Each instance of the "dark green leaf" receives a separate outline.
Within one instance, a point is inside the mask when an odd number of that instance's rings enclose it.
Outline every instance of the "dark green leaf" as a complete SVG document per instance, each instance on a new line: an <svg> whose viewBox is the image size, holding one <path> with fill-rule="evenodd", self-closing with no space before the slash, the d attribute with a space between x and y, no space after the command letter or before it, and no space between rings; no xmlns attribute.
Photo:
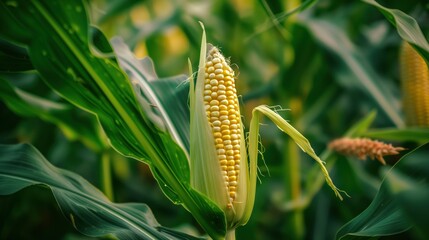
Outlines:
<svg viewBox="0 0 429 240"><path fill-rule="evenodd" d="M171 230L166 231L165 228L160 226L147 205L130 203L124 204L118 204L110 202L101 192L77 174L57 168L52 165L34 148L31 145L22 144L18 145L0 145L0 195L5 195L14 193L26 187L37 185L43 185L50 188L63 213L71 222L76 229L89 236L100 237L108 235L112 235L120 239L197 239L197 238Z"/></svg>
<svg viewBox="0 0 429 240"><path fill-rule="evenodd" d="M10 43L1 39L0 40L0 72L8 72L25 71L34 69L31 62L25 49Z"/></svg>
<svg viewBox="0 0 429 240"><path fill-rule="evenodd" d="M105 148L104 136L101 132L98 123L94 117L68 104L54 102L31 94L14 87L7 81L3 79L0 79L0 99L4 101L7 106L16 113L28 117L38 117L44 120L52 123L58 126L69 139L74 140L79 140L95 151L99 151Z"/></svg>
<svg viewBox="0 0 429 240"><path fill-rule="evenodd" d="M389 91L385 91L386 87L382 83L378 75L360 52L357 46L353 44L344 31L337 24L331 21L320 19L312 19L307 17L302 19L301 24L307 27L321 45L329 50L339 57L340 60L344 62L348 69L355 78L350 78L349 81L353 81L358 86L371 98L378 104L380 108L390 119L397 127L404 126L404 123L399 113L399 109L393 107L393 104L396 100L395 96Z"/></svg>
<svg viewBox="0 0 429 240"><path fill-rule="evenodd" d="M427 233L427 228L423 227L426 222L419 222L426 217L426 204L429 196L428 185L429 168L427 164L427 157L429 153L429 143L403 156L398 163L387 173L376 196L368 208L341 228L337 233L336 239L355 239L359 238L366 239L373 237L385 236L392 235L406 231L414 225L421 228L421 231Z"/></svg>
<svg viewBox="0 0 429 240"><path fill-rule="evenodd" d="M393 200L389 198L385 188L382 187L370 205L366 210L346 224L338 231L336 239L367 239L371 237L377 237L398 234L410 228L411 226L404 218L403 214L393 201Z"/></svg>
<svg viewBox="0 0 429 240"><path fill-rule="evenodd" d="M429 201L429 166L427 162L429 154L429 144L425 144L411 153L404 156L400 163L397 164L386 177L386 184L391 195L395 200L399 208L401 208L406 220L409 220L417 230L418 236L422 239L429 239L429 230L427 220L427 216L429 216L429 208L426 206Z"/></svg>

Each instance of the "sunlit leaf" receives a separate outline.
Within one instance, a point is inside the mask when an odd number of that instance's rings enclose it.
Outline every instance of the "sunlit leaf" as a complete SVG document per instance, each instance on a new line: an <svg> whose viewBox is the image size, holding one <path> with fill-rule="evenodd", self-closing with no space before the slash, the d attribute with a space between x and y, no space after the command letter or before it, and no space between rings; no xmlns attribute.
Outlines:
<svg viewBox="0 0 429 240"><path fill-rule="evenodd" d="M279 21L283 21L286 19L290 16L296 13L301 12L311 7L317 3L319 1L317 0L304 0L306 1L302 1L300 5L293 9L287 12L282 13L276 16L276 19Z"/></svg>
<svg viewBox="0 0 429 240"><path fill-rule="evenodd" d="M257 107L253 111L253 117L250 124L249 142L250 174L250 180L256 182L256 166L257 168L256 160L258 156L258 145L259 119L262 114L274 122L279 129L290 137L300 148L304 152L314 159L317 164L307 176L308 178L314 180L309 183L309 188L320 189L324 179L328 185L334 192L337 197L341 200L344 200L340 192L347 194L343 191L337 188L333 182L325 165L325 164L314 151L309 141L297 130L273 110L268 108L267 106L262 105ZM314 192L310 191L302 202L296 204L303 206L308 204L313 196ZM327 160L323 155L322 159ZM285 208L289 208L287 205Z"/></svg>
<svg viewBox="0 0 429 240"><path fill-rule="evenodd" d="M429 141L429 128L422 128L424 127L419 128L415 127L415 128L393 129L394 128L382 129L375 129L369 130L366 132L362 134L362 136L379 139L391 140L394 141L414 141L422 143L424 143Z"/></svg>
<svg viewBox="0 0 429 240"><path fill-rule="evenodd" d="M120 38L115 38L111 41L121 66L126 72L135 89L137 97L152 121L158 123L159 128L165 128L173 136L177 143L189 152L189 131L189 122L190 120L188 102L189 83L185 81L189 78L184 75L161 79L156 74L153 63L149 58L137 60L126 44ZM148 106L149 102L153 106Z"/></svg>
<svg viewBox="0 0 429 240"><path fill-rule="evenodd" d="M102 24L108 21L113 19L119 15L123 13L125 13L131 9L137 4L140 2L137 0L126 0L124 1L108 1L106 2L105 11L104 11L102 16L98 19L98 23Z"/></svg>
<svg viewBox="0 0 429 240"><path fill-rule="evenodd" d="M383 6L378 3L374 0L361 0L373 6L374 6L386 17L388 21L392 23L397 30L400 37L411 44L419 53L425 60L428 65L429 63L429 44L425 37L416 20L410 16L403 12L397 9L390 9Z"/></svg>
<svg viewBox="0 0 429 240"><path fill-rule="evenodd" d="M268 13L270 17L270 22L266 22L264 27L260 27L262 28L251 36L253 36L265 32L271 28L274 27L279 27L279 24L287 19L293 15L303 11L309 8L310 8L318 2L318 0L306 0L296 7L288 11L281 13L277 15L274 15L272 10L271 10L267 1L266 0L262 0L261 3L262 5ZM279 31L282 31L281 28L278 28Z"/></svg>

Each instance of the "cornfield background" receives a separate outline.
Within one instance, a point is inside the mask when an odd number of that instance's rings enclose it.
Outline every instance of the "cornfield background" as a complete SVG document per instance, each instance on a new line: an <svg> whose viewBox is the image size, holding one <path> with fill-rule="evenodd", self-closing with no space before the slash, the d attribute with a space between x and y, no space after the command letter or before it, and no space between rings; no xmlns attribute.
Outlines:
<svg viewBox="0 0 429 240"><path fill-rule="evenodd" d="M201 34L200 21L204 23L208 40L228 56L237 75L237 91L241 97L245 128L249 126L253 107L262 104L278 107L280 114L309 139L316 153L325 161L335 184L350 195L341 202L323 182L314 162L272 124L268 121L261 126L260 138L263 146L264 160L259 162L259 179L254 210L248 224L237 229L237 239L335 239L339 229L354 218L361 225L369 226L372 233L358 237L367 239L377 236L383 239L425 239L429 237L427 217L429 213L428 168L428 156L429 120L419 126L411 126L406 120L404 109L421 104L429 112L429 100L413 100L410 106L403 105L404 96L413 92L402 93L403 84L400 78L400 49L404 41L400 26L391 24L392 18L369 1L306 0L276 1L223 0L219 1L167 0L147 1L143 0L109 1L95 0L86 2L90 22L99 28L109 39L120 36L138 58L149 56L153 61L157 75L162 78L184 74L189 75L188 57L194 67L198 65ZM85 112L64 100L43 81L29 58L26 48L11 43L1 33L0 74L0 144L32 143L54 166L78 173L117 203L134 202L147 204L159 223L163 226L198 237L205 232L184 208L174 205L163 193L146 165L118 154L111 148L100 150L91 136L95 136ZM87 239L91 238L77 231L61 212L50 190L41 186L26 188L13 194L0 196L0 239L64 239ZM398 155L385 157L386 166L378 161L360 161L357 157L344 156L330 152L327 147L331 140L348 135L352 137L369 137L407 148ZM429 4L423 0L379 1L380 6L399 10L415 19L423 34L426 45L429 31ZM40 97L47 101L46 110L53 104L65 104L72 109L68 114L50 115L52 111L28 111L18 105L11 106L12 98L8 90L9 86ZM388 171L408 153L419 161L399 166L396 175ZM362 215L371 203L391 206ZM62 119L73 118L71 125L64 126ZM1 5L8 6L15 1L2 1ZM423 55L429 56L428 48L422 49ZM422 89L418 82L411 90ZM0 23L2 30L11 27ZM414 27L410 36L416 36ZM362 228L348 230L359 232ZM106 180L106 171L111 176Z"/></svg>

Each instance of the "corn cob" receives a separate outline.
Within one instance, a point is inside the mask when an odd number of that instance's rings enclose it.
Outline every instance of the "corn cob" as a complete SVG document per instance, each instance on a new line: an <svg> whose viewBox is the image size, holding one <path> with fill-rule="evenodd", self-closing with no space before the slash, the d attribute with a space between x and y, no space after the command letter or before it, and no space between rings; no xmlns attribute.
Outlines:
<svg viewBox="0 0 429 240"><path fill-rule="evenodd" d="M394 147L390 144L388 144L375 140L364 138L341 138L333 140L329 144L329 148L344 155L350 156L354 156L364 161L368 155L372 160L376 159L384 165L387 164L382 156L391 155L395 155L400 153L398 152L405 149L401 147Z"/></svg>
<svg viewBox="0 0 429 240"><path fill-rule="evenodd" d="M223 56L216 47L212 47L208 53L205 68L205 78L204 93L203 97L208 121L212 129L215 142L216 151L229 198L228 208L232 208L232 204L236 198L238 177L239 176L241 155L240 156L241 119L235 85L234 72L229 65Z"/></svg>
<svg viewBox="0 0 429 240"><path fill-rule="evenodd" d="M422 57L412 47L409 43L405 42L401 45L400 56L400 73L402 85L403 99L403 108L405 113L407 124L411 126L429 126L429 73L428 66Z"/></svg>

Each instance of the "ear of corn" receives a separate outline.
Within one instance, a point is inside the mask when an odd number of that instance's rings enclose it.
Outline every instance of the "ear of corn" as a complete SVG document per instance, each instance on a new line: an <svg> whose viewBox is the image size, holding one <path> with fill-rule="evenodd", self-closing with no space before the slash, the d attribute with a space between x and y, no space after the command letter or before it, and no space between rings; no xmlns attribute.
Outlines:
<svg viewBox="0 0 429 240"><path fill-rule="evenodd" d="M403 42L400 52L400 73L402 85L403 101L403 108L405 113L407 124L411 126L429 126L429 71L427 63L424 60L410 44L406 42Z"/></svg>
<svg viewBox="0 0 429 240"><path fill-rule="evenodd" d="M256 189L257 169L259 121L261 114L265 115L271 120L284 132L290 136L302 149L319 163L329 185L338 197L342 199L338 189L333 184L323 163L314 152L307 139L275 112L266 106L259 106L253 110L253 117L250 124L249 141L249 159L247 155L246 139L244 134L235 86L235 79L233 71L218 49L212 46L207 47L205 32L203 33L198 73L196 81L191 80L190 87L191 133L191 147L190 151L191 165L191 186L211 199L224 212L227 223L227 236L233 235L234 230L237 226L244 225L249 219L253 208Z"/></svg>
<svg viewBox="0 0 429 240"><path fill-rule="evenodd" d="M198 76L195 88L191 85L191 146L191 182L192 186L215 201L220 208L224 210L228 224L228 228L232 228L240 222L247 196L247 157L239 107L235 87L234 73L227 62L218 49L212 46L202 46ZM205 42L205 34L202 41Z"/></svg>

